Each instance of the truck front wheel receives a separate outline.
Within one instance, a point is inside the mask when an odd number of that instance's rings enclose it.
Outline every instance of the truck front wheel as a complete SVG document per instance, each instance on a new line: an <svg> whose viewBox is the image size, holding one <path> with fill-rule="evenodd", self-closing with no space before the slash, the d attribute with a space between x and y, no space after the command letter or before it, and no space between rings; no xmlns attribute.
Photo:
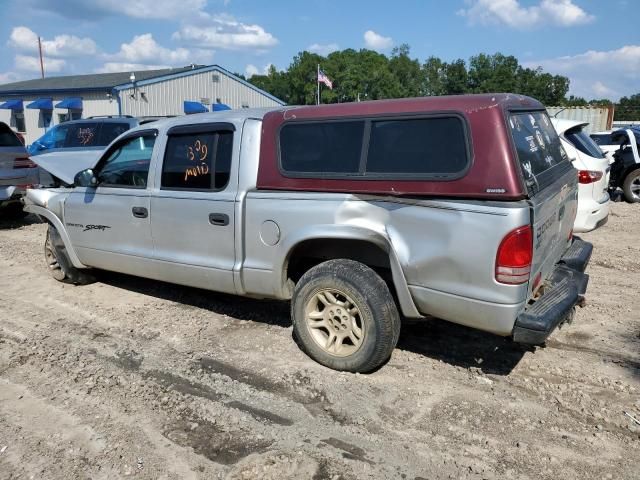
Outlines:
<svg viewBox="0 0 640 480"><path fill-rule="evenodd" d="M45 259L51 275L55 279L61 282L81 285L85 285L95 281L94 277L88 273L74 267L66 252L66 248L56 228L51 225L49 225L46 237L44 249Z"/></svg>
<svg viewBox="0 0 640 480"><path fill-rule="evenodd" d="M295 335L304 351L317 362L335 370L355 372L368 372L378 367L388 359L397 343L400 331L400 317L391 292L380 276L365 264L346 259L338 259L321 263L305 273L297 284L292 299L292 319Z"/></svg>

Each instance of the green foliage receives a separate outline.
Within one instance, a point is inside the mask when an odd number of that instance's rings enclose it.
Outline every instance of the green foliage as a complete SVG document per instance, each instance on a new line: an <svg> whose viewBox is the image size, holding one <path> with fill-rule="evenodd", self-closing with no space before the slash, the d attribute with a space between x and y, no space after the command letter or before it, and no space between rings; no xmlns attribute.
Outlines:
<svg viewBox="0 0 640 480"><path fill-rule="evenodd" d="M635 121L640 119L640 92L629 97L622 97L616 107L615 114L615 119L618 120L631 121Z"/></svg>
<svg viewBox="0 0 640 480"><path fill-rule="evenodd" d="M466 62L462 59L446 62L435 56L428 57L422 65L417 59L411 58L409 45L404 44L393 49L389 57L374 51L365 49L358 50L350 49L334 52L325 57L305 51L298 53L285 71L278 71L273 65L266 75L255 75L248 80L253 84L290 104L314 104L316 100L316 75L318 63L333 82L333 90L322 86L322 103L332 103L424 96L508 92L530 96L549 106L609 106L611 101L605 99L588 101L582 97L566 96L569 89L569 78L544 72L540 67L533 69L521 66L516 57L496 53L491 55L482 53L472 57ZM621 98L616 111L616 119L634 119L640 117L640 94Z"/></svg>

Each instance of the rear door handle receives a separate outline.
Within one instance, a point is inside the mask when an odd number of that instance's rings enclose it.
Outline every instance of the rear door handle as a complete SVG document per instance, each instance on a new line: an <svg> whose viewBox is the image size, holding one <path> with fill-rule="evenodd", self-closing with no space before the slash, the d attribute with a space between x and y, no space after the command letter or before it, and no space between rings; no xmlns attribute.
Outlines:
<svg viewBox="0 0 640 480"><path fill-rule="evenodd" d="M132 213L134 217L139 218L147 218L148 216L148 212L147 208L143 207L132 207Z"/></svg>
<svg viewBox="0 0 640 480"><path fill-rule="evenodd" d="M229 223L229 217L227 214L217 213L210 213L209 216L209 221L212 225L221 226L227 226Z"/></svg>

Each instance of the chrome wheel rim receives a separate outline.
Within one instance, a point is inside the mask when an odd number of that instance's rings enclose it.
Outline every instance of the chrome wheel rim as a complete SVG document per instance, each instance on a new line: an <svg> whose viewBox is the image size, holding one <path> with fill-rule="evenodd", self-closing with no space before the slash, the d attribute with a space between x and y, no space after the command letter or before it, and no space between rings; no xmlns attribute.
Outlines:
<svg viewBox="0 0 640 480"><path fill-rule="evenodd" d="M316 292L307 303L305 309L305 319L308 331L316 344L328 354L340 357L344 357L355 354L362 345L365 336L363 320L359 307L348 295L336 289L322 289Z"/></svg>
<svg viewBox="0 0 640 480"><path fill-rule="evenodd" d="M640 200L640 176L638 176L631 182L630 189L632 194L635 199Z"/></svg>

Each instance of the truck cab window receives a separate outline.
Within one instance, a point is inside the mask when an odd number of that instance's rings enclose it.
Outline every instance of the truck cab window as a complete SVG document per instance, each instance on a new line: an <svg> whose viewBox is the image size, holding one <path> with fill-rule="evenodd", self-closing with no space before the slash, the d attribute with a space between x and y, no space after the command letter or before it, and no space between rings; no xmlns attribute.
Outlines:
<svg viewBox="0 0 640 480"><path fill-rule="evenodd" d="M149 168L156 137L156 134L145 134L147 135L124 139L121 143L115 145L107 154L100 163L98 167L98 178L100 186L138 188L146 188L148 179Z"/></svg>
<svg viewBox="0 0 640 480"><path fill-rule="evenodd" d="M229 131L207 132L170 135L167 142L162 173L161 188L169 190L173 189L182 190L200 190L217 191L222 190L227 186L230 176L233 142L233 132Z"/></svg>

